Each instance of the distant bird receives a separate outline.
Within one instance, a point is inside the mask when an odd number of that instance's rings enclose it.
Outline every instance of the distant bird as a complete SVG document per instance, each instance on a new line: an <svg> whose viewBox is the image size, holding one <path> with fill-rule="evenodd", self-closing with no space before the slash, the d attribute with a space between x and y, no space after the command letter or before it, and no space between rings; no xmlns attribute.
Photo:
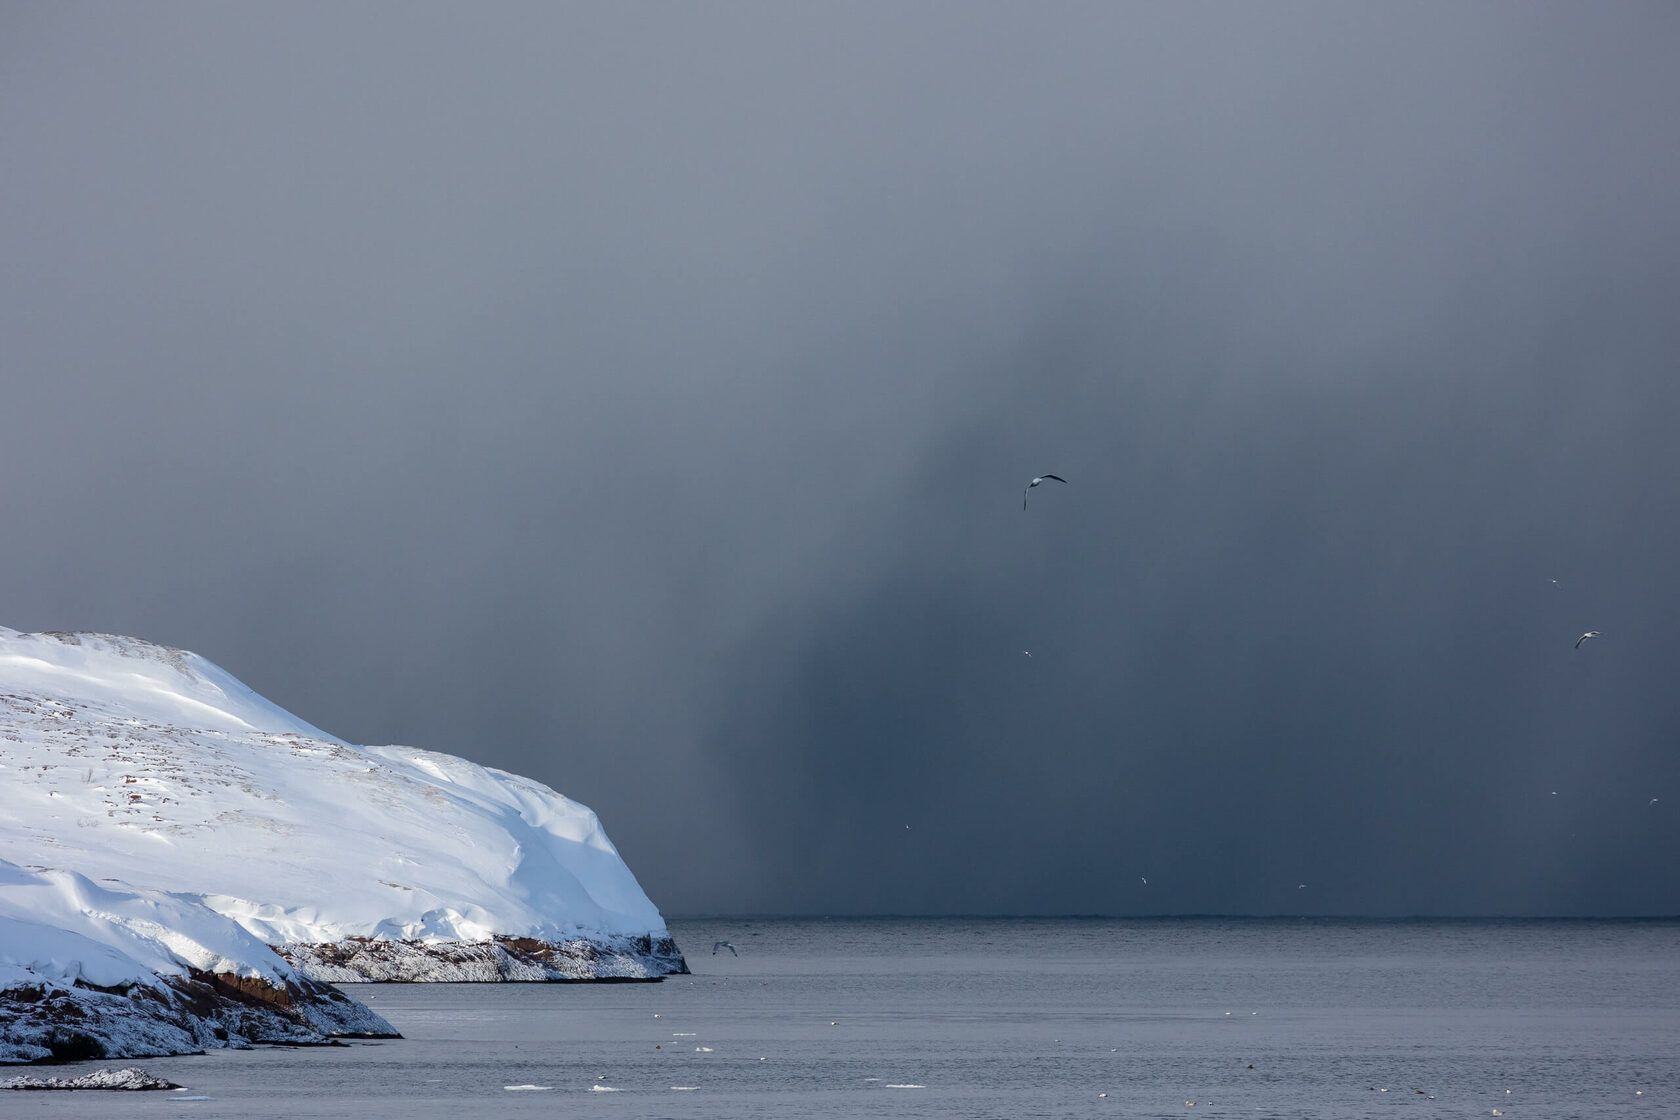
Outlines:
<svg viewBox="0 0 1680 1120"><path fill-rule="evenodd" d="M1030 651L1024 650L1022 651L1027 657L1031 658L1033 656Z"/></svg>
<svg viewBox="0 0 1680 1120"><path fill-rule="evenodd" d="M1302 883L1297 885L1297 889L1305 889L1306 884Z"/></svg>
<svg viewBox="0 0 1680 1120"><path fill-rule="evenodd" d="M1589 631L1584 633L1578 638L1574 644L1574 648L1578 649L1586 640L1597 638L1601 636L1601 632L1597 631Z"/></svg>
<svg viewBox="0 0 1680 1120"><path fill-rule="evenodd" d="M1140 879L1144 885L1148 885L1148 881L1146 877L1140 876Z"/></svg>
<svg viewBox="0 0 1680 1120"><path fill-rule="evenodd" d="M1653 798L1649 801L1648 805L1654 805L1658 803L1658 798Z"/></svg>
<svg viewBox="0 0 1680 1120"><path fill-rule="evenodd" d="M1036 487L1046 480L1053 480L1066 484L1067 480L1053 474L1046 474L1046 475L1033 478L1027 485L1023 492L1023 510L1027 509L1027 494L1031 489Z"/></svg>
<svg viewBox="0 0 1680 1120"><path fill-rule="evenodd" d="M713 954L715 956L720 948L726 948L734 955L738 957L738 953L735 948L729 941L723 940L714 941Z"/></svg>

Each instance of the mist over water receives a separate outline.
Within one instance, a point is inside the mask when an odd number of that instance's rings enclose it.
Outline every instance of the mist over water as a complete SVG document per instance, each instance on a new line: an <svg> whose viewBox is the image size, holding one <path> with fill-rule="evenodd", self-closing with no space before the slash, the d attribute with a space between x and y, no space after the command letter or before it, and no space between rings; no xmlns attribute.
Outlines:
<svg viewBox="0 0 1680 1120"><path fill-rule="evenodd" d="M446 4L8 8L0 17L0 378L11 423L0 446L1 624L126 633L199 651L303 719L354 742L416 744L532 776L593 807L653 900L668 913L1680 914L1677 602L1680 307L1680 23L1670 5L1046 6L715 4L692 8L508 3L484 13ZM1048 470L1070 480L1020 509L1021 486Z"/></svg>

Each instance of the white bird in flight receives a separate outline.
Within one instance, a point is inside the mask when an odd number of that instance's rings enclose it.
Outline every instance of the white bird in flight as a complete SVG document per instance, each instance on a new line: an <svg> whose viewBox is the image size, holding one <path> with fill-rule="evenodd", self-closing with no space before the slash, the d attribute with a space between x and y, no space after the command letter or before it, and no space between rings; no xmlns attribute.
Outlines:
<svg viewBox="0 0 1680 1120"><path fill-rule="evenodd" d="M1597 631L1589 631L1584 633L1578 638L1574 644L1574 648L1578 649L1586 640L1601 637L1601 632Z"/></svg>
<svg viewBox="0 0 1680 1120"><path fill-rule="evenodd" d="M738 953L733 945L728 940L719 940L714 942L713 950L712 951L715 956L720 948L727 948L733 955L738 956Z"/></svg>
<svg viewBox="0 0 1680 1120"><path fill-rule="evenodd" d="M1066 484L1067 480L1051 473L1046 475L1035 477L1029 482L1023 492L1023 510L1027 509L1027 494L1031 489L1036 487L1046 480L1053 480Z"/></svg>

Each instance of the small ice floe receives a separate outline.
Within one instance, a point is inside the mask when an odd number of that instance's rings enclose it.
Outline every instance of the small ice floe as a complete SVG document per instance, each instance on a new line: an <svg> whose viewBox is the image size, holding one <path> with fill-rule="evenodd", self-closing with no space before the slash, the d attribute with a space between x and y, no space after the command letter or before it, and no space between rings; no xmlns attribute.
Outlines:
<svg viewBox="0 0 1680 1120"><path fill-rule="evenodd" d="M531 1091L550 1091L554 1087L546 1085L526 1084L521 1084L517 1085L507 1085L503 1086L504 1090L512 1092Z"/></svg>
<svg viewBox="0 0 1680 1120"><path fill-rule="evenodd" d="M887 1083L884 1087L891 1089L924 1089L927 1087L921 1084L899 1083Z"/></svg>
<svg viewBox="0 0 1680 1120"><path fill-rule="evenodd" d="M671 1086L669 1091L696 1091L698 1087L692 1086Z"/></svg>
<svg viewBox="0 0 1680 1120"><path fill-rule="evenodd" d="M672 1032L674 1037L693 1037L697 1036L697 1032Z"/></svg>
<svg viewBox="0 0 1680 1120"><path fill-rule="evenodd" d="M594 1084L589 1087L591 1092L619 1092L623 1090L615 1087L606 1086L598 1084Z"/></svg>
<svg viewBox="0 0 1680 1120"><path fill-rule="evenodd" d="M136 1068L126 1068L117 1070L102 1069L78 1076L69 1078L22 1076L0 1080L0 1089L31 1090L180 1090L181 1086L161 1078L153 1077Z"/></svg>
<svg viewBox="0 0 1680 1120"><path fill-rule="evenodd" d="M878 1077L869 1077L862 1079L866 1082L878 1082L882 1079Z"/></svg>
<svg viewBox="0 0 1680 1120"><path fill-rule="evenodd" d="M713 1048L701 1046L696 1046L696 1052L702 1052L706 1053L713 1052Z"/></svg>

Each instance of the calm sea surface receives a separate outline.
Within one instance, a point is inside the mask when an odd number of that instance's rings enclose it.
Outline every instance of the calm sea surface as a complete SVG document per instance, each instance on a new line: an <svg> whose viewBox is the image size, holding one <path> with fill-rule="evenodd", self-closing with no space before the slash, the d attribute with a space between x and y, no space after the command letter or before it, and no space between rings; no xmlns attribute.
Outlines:
<svg viewBox="0 0 1680 1120"><path fill-rule="evenodd" d="M406 1039L326 1048L260 1050L98 1065L136 1065L190 1087L190 1093L11 1093L0 1096L2 1116L519 1117L1415 1117L1680 1117L1680 922L1353 922L1310 920L977 920L676 921L671 927L697 975L650 985L367 985L351 991L391 1019ZM710 951L717 939L732 941L740 955Z"/></svg>

